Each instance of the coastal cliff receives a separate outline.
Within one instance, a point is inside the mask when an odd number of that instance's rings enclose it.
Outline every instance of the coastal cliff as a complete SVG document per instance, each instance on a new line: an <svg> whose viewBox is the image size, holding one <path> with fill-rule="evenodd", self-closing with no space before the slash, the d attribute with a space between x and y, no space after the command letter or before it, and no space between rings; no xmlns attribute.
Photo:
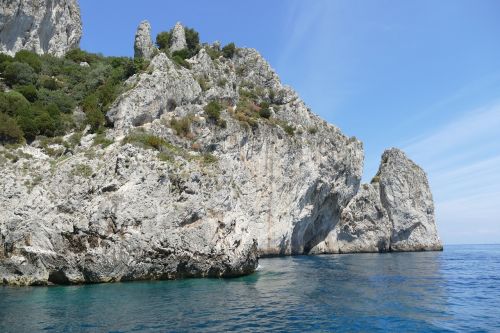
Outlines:
<svg viewBox="0 0 500 333"><path fill-rule="evenodd" d="M349 137L311 112L293 89L283 85L275 72L256 50L229 45L223 48L217 43L192 46L191 32L178 23L167 36L165 47L157 49L151 40L149 23L142 22L136 35L134 47L136 58L148 62L145 69L126 79L123 91L106 112L107 128L104 136L86 128L76 143L72 132L43 147L39 140L15 149L0 147L0 162L3 172L0 183L0 273L3 283L25 285L55 283L60 284L191 277L225 277L249 274L256 269L259 256L331 253L439 250L443 249L436 230L432 197L425 173L398 149L384 152L379 172L371 184L361 184L364 157L362 143L354 137Z"/></svg>

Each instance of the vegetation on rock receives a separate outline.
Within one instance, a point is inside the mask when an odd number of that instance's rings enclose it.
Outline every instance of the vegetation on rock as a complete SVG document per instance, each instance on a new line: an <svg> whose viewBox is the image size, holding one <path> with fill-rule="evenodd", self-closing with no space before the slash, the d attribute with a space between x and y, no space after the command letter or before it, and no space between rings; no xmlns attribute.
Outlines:
<svg viewBox="0 0 500 333"><path fill-rule="evenodd" d="M0 74L7 86L5 90L0 92L0 113L3 121L0 137L0 142L22 142L24 138L28 143L40 135L51 137L64 134L77 128L72 116L75 106L82 106L86 116L86 123L90 125L93 132L97 131L105 125L104 115L118 95L123 91L123 82L132 75L145 69L147 63L139 59L135 60L124 57L105 57L101 55L88 53L78 49L69 51L63 59L48 55L41 56L29 51L20 51L13 57L5 55L0 56ZM82 66L83 61L90 66Z"/></svg>

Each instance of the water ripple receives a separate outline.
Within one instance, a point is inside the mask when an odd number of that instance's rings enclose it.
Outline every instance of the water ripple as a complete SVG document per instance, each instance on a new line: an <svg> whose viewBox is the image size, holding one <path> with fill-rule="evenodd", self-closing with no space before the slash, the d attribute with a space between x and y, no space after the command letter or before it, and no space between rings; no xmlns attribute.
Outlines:
<svg viewBox="0 0 500 333"><path fill-rule="evenodd" d="M251 276L228 280L196 279L176 281L144 282L43 288L0 288L0 332L33 332L37 331L58 332L186 332L190 331L217 332L237 331L241 332L368 331L372 332L393 331L418 332L500 331L500 246L448 246L443 253L403 253L309 256L262 259L257 273Z"/></svg>

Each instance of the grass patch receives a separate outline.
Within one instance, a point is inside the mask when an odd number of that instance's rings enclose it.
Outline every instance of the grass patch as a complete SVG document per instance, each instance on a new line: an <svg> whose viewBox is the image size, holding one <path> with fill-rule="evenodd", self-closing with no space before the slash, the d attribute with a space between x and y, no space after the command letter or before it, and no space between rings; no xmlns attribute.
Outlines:
<svg viewBox="0 0 500 333"><path fill-rule="evenodd" d="M114 141L110 139L106 138L106 135L102 133L100 133L96 135L93 140L93 146L100 145L104 148L107 147L113 143Z"/></svg>
<svg viewBox="0 0 500 333"><path fill-rule="evenodd" d="M84 178L89 178L92 176L93 172L92 168L90 166L83 164L76 164L73 168L71 172L72 177L73 176L76 176Z"/></svg>
<svg viewBox="0 0 500 333"><path fill-rule="evenodd" d="M183 137L189 137L191 133L191 127L192 121L193 119L191 115L187 115L187 116L180 118L174 118L170 121L170 125L172 129L174 129L177 135Z"/></svg>

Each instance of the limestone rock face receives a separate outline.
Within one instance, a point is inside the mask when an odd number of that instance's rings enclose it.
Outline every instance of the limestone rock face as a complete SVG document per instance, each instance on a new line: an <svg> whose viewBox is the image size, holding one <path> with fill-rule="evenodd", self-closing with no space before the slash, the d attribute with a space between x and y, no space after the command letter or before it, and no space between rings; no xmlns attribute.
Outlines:
<svg viewBox="0 0 500 333"><path fill-rule="evenodd" d="M180 22L177 22L172 31L170 46L170 51L172 52L176 51L181 50L187 47L187 44L185 36L185 32L184 28Z"/></svg>
<svg viewBox="0 0 500 333"><path fill-rule="evenodd" d="M212 59L207 51L209 46L203 46L197 54L187 61L186 68L174 62L163 52L153 57L147 70L128 79L124 90L106 114L111 127L106 134L113 143L106 147L93 144L94 134L86 134L76 146L55 144L48 150L35 142L11 152L0 146L0 167L4 175L0 178L0 276L5 284L75 283L213 276L235 276L254 272L259 256L328 253L433 250L442 249L434 222L432 198L425 173L398 150L392 149L385 153L376 184L360 185L364 157L362 143L353 137L349 137L311 112L293 89L283 85L270 66L255 49L237 49L233 57ZM214 102L219 106L216 112L206 108Z"/></svg>
<svg viewBox="0 0 500 333"><path fill-rule="evenodd" d="M244 235L237 214L226 213L227 199L216 178L203 177L204 173L217 173L216 166L182 162L166 163L158 159L156 152L118 143L97 151L95 156L88 155L92 135L82 140L82 147L76 149L68 160L62 163L55 162L32 147L23 148L25 157L31 156L30 174L23 174L21 168L29 159L6 164L2 157L2 170L6 170L0 181L1 196L0 243L0 275L4 283L25 285L29 284L102 282L147 279L167 279L187 277L218 277L244 275L253 272L257 264L257 248L255 240Z"/></svg>
<svg viewBox="0 0 500 333"><path fill-rule="evenodd" d="M370 252L386 252L390 250L390 238L392 225L384 208L380 200L380 192L378 184L363 184L356 195L342 212L341 219L338 226L336 227L339 250L340 253Z"/></svg>
<svg viewBox="0 0 500 333"><path fill-rule="evenodd" d="M146 60L151 60L155 54L157 50L152 41L151 36L151 27L149 22L145 20L141 22L137 29L135 37L134 46L134 58L142 58Z"/></svg>
<svg viewBox="0 0 500 333"><path fill-rule="evenodd" d="M78 47L82 34L82 26L79 7L76 0L11 0L2 2L0 13L0 52L6 53L13 56L18 50L28 50L33 51L39 54L51 54L57 56L62 56L69 50Z"/></svg>
<svg viewBox="0 0 500 333"><path fill-rule="evenodd" d="M115 105L107 115L108 119L114 123L114 127L119 130L125 130L135 126L139 126L159 118L165 113L171 112L179 106L190 104L198 98L202 92L198 83L188 70L175 64L163 53L161 53L153 59L150 65L151 70L150 74L144 73L139 77L135 76L129 79L127 84L135 87L124 93L117 101Z"/></svg>
<svg viewBox="0 0 500 333"><path fill-rule="evenodd" d="M400 150L394 148L384 151L378 175L380 183L380 193L381 201L387 212L392 223L391 242L391 251L442 250L442 244L438 236L434 216L434 205L432 195L425 172Z"/></svg>

